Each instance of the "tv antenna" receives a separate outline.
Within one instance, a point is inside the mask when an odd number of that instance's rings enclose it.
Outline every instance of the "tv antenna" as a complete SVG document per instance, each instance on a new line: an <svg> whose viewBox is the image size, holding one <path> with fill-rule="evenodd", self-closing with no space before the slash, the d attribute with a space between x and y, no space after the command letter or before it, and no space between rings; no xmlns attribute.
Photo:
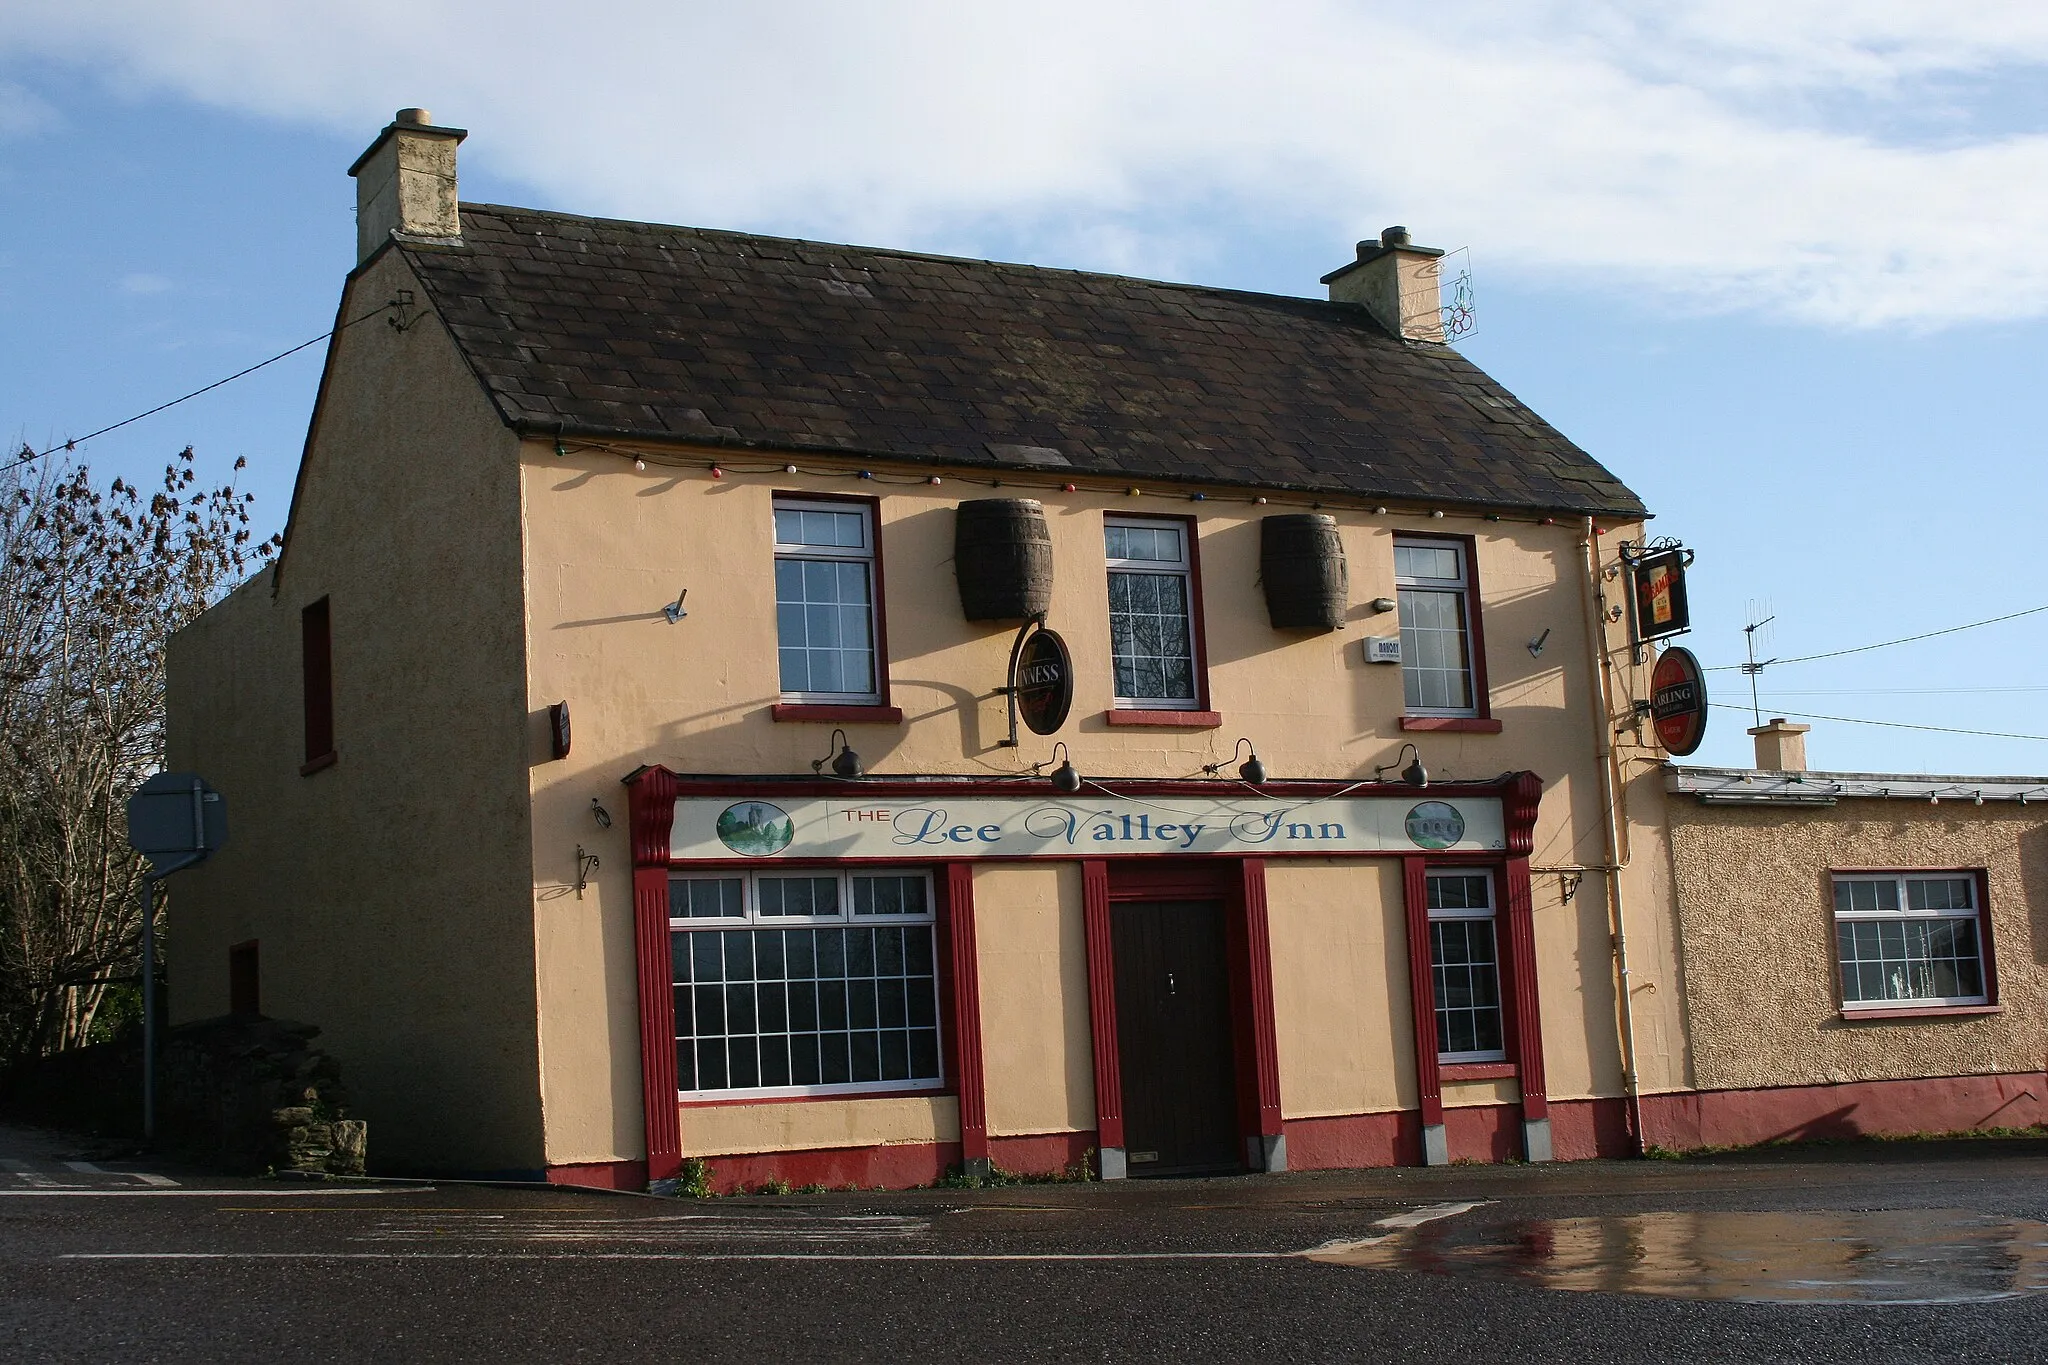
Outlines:
<svg viewBox="0 0 2048 1365"><path fill-rule="evenodd" d="M1775 620L1775 614L1750 622L1745 627L1747 661L1739 667L1741 671L1751 682L1753 719L1755 726L1762 727L1760 703L1757 678L1766 667L1778 661L1775 657L1760 661L1756 658L1757 646L1757 632ZM1755 617L1758 608L1752 603L1749 615Z"/></svg>

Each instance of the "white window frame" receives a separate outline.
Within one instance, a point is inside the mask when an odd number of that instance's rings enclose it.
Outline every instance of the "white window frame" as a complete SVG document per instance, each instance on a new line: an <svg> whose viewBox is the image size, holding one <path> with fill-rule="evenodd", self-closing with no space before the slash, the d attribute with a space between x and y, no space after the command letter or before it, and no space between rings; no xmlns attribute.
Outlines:
<svg viewBox="0 0 2048 1365"><path fill-rule="evenodd" d="M1458 595L1465 660L1464 675L1469 704L1455 707L1406 704L1406 693L1409 671L1420 668L1420 651L1412 647L1403 629L1402 665L1405 715L1475 719L1485 714L1478 667L1476 623L1478 604L1469 544L1459 539L1421 535L1396 535L1394 542L1395 550L1412 547L1449 551L1456 554L1459 572L1455 579L1422 578L1395 573L1397 604L1409 593L1441 593Z"/></svg>
<svg viewBox="0 0 2048 1365"><path fill-rule="evenodd" d="M1108 516L1104 517L1105 541L1110 527L1171 531L1178 540L1180 555L1177 563L1148 559L1140 560L1109 556L1104 546L1107 573L1149 574L1180 579L1186 612L1190 687L1192 695L1184 698L1128 697L1115 693L1115 647L1113 630L1111 641L1111 678L1114 710L1203 710L1204 666L1197 622L1198 600L1192 543L1193 527L1186 521L1168 517Z"/></svg>
<svg viewBox="0 0 2048 1365"><path fill-rule="evenodd" d="M1877 871L1830 873L1831 898L1836 887L1852 883L1895 883L1899 910L1831 910L1834 939L1830 946L1834 961L1839 1004L1844 1013L1929 1008L1984 1006L1992 1003L1994 993L1989 918L1986 912L1981 874L1974 870L1920 871ZM1889 997L1877 999L1851 999L1839 937L1839 925L1857 922L1927 922L1937 920L1969 920L1975 927L1978 972L1983 991L1973 996L1933 997ZM1969 887L1970 910L1912 910L1909 885L1914 882L1962 882Z"/></svg>
<svg viewBox="0 0 2048 1365"><path fill-rule="evenodd" d="M937 1076L857 1082L695 1089L678 1088L679 1101L764 1099L937 1091L948 1085L945 1060L946 1034L935 881L928 869L862 866L849 868L784 867L769 871L711 869L671 872L669 883L741 881L743 913L735 916L669 917L671 942L677 934L706 931L912 926L932 929L933 1026L937 1034ZM838 880L838 911L823 916L765 915L759 912L758 884L763 879L830 878ZM853 883L857 878L916 878L924 884L926 910L917 914L857 914L854 910ZM678 985L671 967L671 990Z"/></svg>
<svg viewBox="0 0 2048 1365"><path fill-rule="evenodd" d="M802 705L883 705L886 688L886 663L882 648L880 573L876 510L869 502L777 496L772 500L771 527L774 560L854 562L866 564L868 587L867 635L871 660L872 690L853 692L779 691L783 702ZM861 519L863 543L857 547L820 546L780 541L775 511L827 512L840 515L857 514ZM776 590L776 656L778 689L781 681L780 586Z"/></svg>
<svg viewBox="0 0 2048 1365"><path fill-rule="evenodd" d="M1449 908L1427 908L1427 917L1431 927L1431 1024L1435 1028L1436 1012L1443 1004L1436 996L1436 960L1433 925L1442 922L1487 922L1492 929L1495 994L1494 1008L1501 1024L1502 1047L1495 1049L1455 1052L1438 1051L1439 1064L1458 1064L1474 1062L1499 1062L1507 1060L1508 1023L1506 975L1502 961L1497 879L1492 868L1459 866L1427 869L1425 875L1428 880L1483 878L1487 889L1487 904L1483 907Z"/></svg>

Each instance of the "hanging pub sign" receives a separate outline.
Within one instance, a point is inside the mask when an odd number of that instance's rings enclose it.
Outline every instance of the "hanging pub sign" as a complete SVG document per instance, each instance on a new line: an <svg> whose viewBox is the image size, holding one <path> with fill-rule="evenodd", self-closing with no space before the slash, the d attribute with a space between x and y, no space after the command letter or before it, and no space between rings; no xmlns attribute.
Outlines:
<svg viewBox="0 0 2048 1365"><path fill-rule="evenodd" d="M1644 555L1632 563L1634 590L1634 620L1637 642L1647 642L1686 632L1690 629L1689 609L1684 574L1693 556L1691 551L1676 546Z"/></svg>
<svg viewBox="0 0 2048 1365"><path fill-rule="evenodd" d="M1692 754L1703 741L1708 709L1707 692L1701 667L1690 651L1682 647L1668 647L1662 653L1652 673L1651 716L1658 740L1671 755L1681 757Z"/></svg>
<svg viewBox="0 0 2048 1365"><path fill-rule="evenodd" d="M1074 693L1073 669L1069 652L1062 638L1051 629L1041 628L1027 638L1018 657L1012 680L1018 714L1031 731L1044 737L1056 733L1068 717Z"/></svg>

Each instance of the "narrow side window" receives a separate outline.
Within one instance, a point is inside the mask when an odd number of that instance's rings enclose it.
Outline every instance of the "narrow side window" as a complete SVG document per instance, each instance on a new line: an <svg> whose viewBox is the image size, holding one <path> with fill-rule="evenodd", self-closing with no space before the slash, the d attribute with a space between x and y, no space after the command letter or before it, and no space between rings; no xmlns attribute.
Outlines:
<svg viewBox="0 0 2048 1365"><path fill-rule="evenodd" d="M1476 596L1467 542L1459 540L1397 539L1394 547L1405 713L1418 716L1479 717L1486 713L1475 666Z"/></svg>
<svg viewBox="0 0 2048 1365"><path fill-rule="evenodd" d="M1105 521L1114 704L1118 709L1200 711L1204 703L1195 618L1196 591L1190 524L1176 520L1113 518Z"/></svg>
<svg viewBox="0 0 2048 1365"><path fill-rule="evenodd" d="M332 652L329 598L323 598L302 609L302 664L304 731L304 760L308 765L330 758L334 751Z"/></svg>

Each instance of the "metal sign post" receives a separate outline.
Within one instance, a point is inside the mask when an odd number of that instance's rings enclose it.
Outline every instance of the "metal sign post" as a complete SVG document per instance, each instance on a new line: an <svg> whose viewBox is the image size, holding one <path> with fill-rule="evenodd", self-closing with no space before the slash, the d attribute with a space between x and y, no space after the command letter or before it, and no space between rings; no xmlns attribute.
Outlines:
<svg viewBox="0 0 2048 1365"><path fill-rule="evenodd" d="M130 846L150 860L151 870L143 878L143 994L144 1028L142 1076L144 1137L155 1137L156 1002L154 930L156 883L173 873L199 863L223 845L227 836L225 800L200 777L189 773L161 773L147 780L129 800L127 810Z"/></svg>

